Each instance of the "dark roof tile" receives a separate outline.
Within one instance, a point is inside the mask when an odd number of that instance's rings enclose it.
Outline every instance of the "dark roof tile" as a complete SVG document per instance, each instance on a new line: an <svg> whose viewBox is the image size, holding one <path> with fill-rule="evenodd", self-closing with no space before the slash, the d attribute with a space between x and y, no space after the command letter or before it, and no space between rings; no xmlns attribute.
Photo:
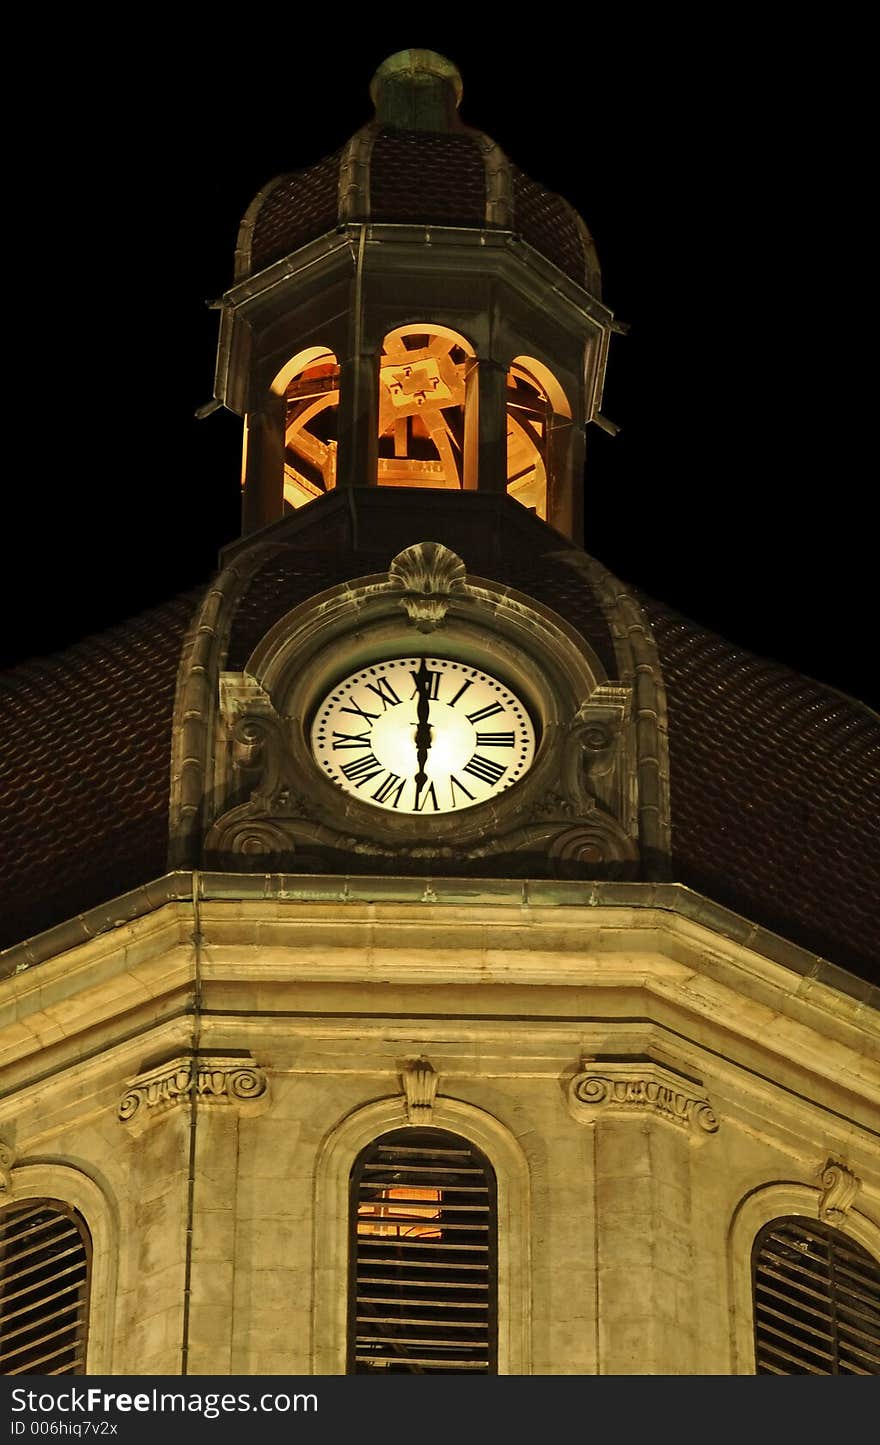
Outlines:
<svg viewBox="0 0 880 1445"><path fill-rule="evenodd" d="M0 946L6 946L165 871L172 709L182 643L199 594L194 592L177 598L107 632L76 645L60 655L30 662L7 674L0 684L0 702L7 713L2 760L4 863L0 885Z"/></svg>

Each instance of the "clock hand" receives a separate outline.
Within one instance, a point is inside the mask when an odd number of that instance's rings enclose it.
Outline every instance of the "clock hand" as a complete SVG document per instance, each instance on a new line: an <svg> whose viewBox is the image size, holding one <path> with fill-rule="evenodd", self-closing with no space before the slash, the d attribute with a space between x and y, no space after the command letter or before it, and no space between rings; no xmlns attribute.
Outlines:
<svg viewBox="0 0 880 1445"><path fill-rule="evenodd" d="M424 656L415 677L415 683L418 694L417 713L417 723L415 735L417 754L418 770L415 776L415 805L417 810L421 792L428 780L425 770L428 754L433 738L433 730L429 725L429 706L430 676Z"/></svg>

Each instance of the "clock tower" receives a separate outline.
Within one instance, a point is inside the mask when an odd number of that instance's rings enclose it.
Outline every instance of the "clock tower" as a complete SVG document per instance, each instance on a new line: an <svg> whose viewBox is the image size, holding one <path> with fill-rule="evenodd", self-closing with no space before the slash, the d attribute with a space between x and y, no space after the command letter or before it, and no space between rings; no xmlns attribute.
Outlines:
<svg viewBox="0 0 880 1445"><path fill-rule="evenodd" d="M644 628L636 664L629 613L637 605L582 552L581 478L588 425L610 426L599 411L609 338L618 325L602 302L599 269L587 226L567 204L522 174L491 139L460 121L461 78L453 65L429 51L404 51L382 64L371 86L377 114L343 149L301 175L276 179L257 196L240 227L235 284L223 299L216 396L244 417L243 541L229 548L178 694L178 759L173 790L175 863L216 868L551 877L662 878L668 846L667 777L659 670Z"/></svg>
<svg viewBox="0 0 880 1445"><path fill-rule="evenodd" d="M372 81L375 116L335 154L266 185L245 214L221 318L215 399L244 419L243 525L211 584L10 678L3 918L0 1138L0 1366L11 1374L306 1375L877 1373L880 1368L880 1237L877 718L857 701L734 646L619 581L585 551L582 481L589 428L599 425L608 342L619 326L602 300L597 256L584 221L460 117L461 77L443 56L412 49L387 59Z"/></svg>

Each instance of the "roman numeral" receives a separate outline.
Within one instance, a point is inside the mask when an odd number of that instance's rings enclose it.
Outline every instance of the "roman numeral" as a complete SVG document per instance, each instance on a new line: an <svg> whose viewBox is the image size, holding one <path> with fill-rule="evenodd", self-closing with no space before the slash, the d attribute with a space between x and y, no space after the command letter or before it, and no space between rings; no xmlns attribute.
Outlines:
<svg viewBox="0 0 880 1445"><path fill-rule="evenodd" d="M470 680L463 683L462 685L448 704L450 706L455 706L456 703L466 690L473 685L473 681Z"/></svg>
<svg viewBox="0 0 880 1445"><path fill-rule="evenodd" d="M464 767L464 771L481 780L492 785L496 784L507 769L503 766L491 760L487 760L477 753L470 760Z"/></svg>
<svg viewBox="0 0 880 1445"><path fill-rule="evenodd" d="M435 790L435 786L432 782L422 793L420 802L418 791L416 792L415 805L415 811L419 812L424 811L426 800L430 797L434 811L439 811L439 806Z"/></svg>
<svg viewBox="0 0 880 1445"><path fill-rule="evenodd" d="M477 731L476 736L477 746L505 747L514 747L514 732L483 732Z"/></svg>
<svg viewBox="0 0 880 1445"><path fill-rule="evenodd" d="M428 681L427 696L429 700L437 700L441 675L440 671L434 671L427 669ZM411 671L411 675L414 685L410 700L417 695L419 691L418 682L418 674Z"/></svg>
<svg viewBox="0 0 880 1445"><path fill-rule="evenodd" d="M351 705L344 705L340 707L340 711L356 714L371 723L379 717L379 714L367 712L352 698Z"/></svg>
<svg viewBox="0 0 880 1445"><path fill-rule="evenodd" d="M458 780L455 776L450 774L450 781L451 803L452 807L456 807L456 799L455 792L456 786L468 798L474 802L474 795L470 793L468 789L462 784Z"/></svg>
<svg viewBox="0 0 880 1445"><path fill-rule="evenodd" d="M383 705L383 713L390 706L400 705L401 700L394 690L389 681L381 676L376 683L366 683L367 688L375 693Z"/></svg>
<svg viewBox="0 0 880 1445"><path fill-rule="evenodd" d="M366 747L370 747L370 741L369 734L365 733L358 735L350 735L334 730L332 736L334 740L332 745L334 750Z"/></svg>
<svg viewBox="0 0 880 1445"><path fill-rule="evenodd" d="M496 702L475 711L467 716L468 720L473 724L475 724L504 711L503 707L500 703Z"/></svg>
<svg viewBox="0 0 880 1445"><path fill-rule="evenodd" d="M398 806L406 781L390 771L388 776L372 795L373 800L384 803L394 794L391 805L395 808Z"/></svg>
<svg viewBox="0 0 880 1445"><path fill-rule="evenodd" d="M365 756L349 762L341 767L341 771L349 782L353 782L356 787L360 787L385 770L371 752Z"/></svg>

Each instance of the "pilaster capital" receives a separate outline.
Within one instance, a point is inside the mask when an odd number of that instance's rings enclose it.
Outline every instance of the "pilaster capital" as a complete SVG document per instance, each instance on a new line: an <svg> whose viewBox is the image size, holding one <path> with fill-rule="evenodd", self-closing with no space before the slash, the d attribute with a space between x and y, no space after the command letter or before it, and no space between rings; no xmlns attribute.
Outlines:
<svg viewBox="0 0 880 1445"><path fill-rule="evenodd" d="M265 1073L250 1056L234 1055L190 1056L180 1056L153 1070L145 1072L130 1080L117 1109L119 1121L140 1128L170 1109L194 1099L199 1105L235 1107L242 1111L267 1099L268 1083Z"/></svg>
<svg viewBox="0 0 880 1445"><path fill-rule="evenodd" d="M577 1122L594 1123L605 1117L652 1116L690 1134L695 1139L717 1133L719 1122L699 1082L651 1060L614 1061L584 1060L581 1071L570 1080L567 1092L568 1109Z"/></svg>

